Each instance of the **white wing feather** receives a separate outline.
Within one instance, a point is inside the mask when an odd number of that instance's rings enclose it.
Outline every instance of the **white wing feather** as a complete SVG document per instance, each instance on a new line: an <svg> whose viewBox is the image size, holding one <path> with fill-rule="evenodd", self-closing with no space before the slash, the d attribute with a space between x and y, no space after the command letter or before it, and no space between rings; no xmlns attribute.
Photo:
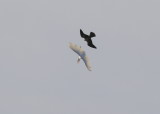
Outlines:
<svg viewBox="0 0 160 114"><path fill-rule="evenodd" d="M81 57L85 64L88 70L91 71L91 67L90 64L89 59L86 55L85 51L79 46L75 45L77 44L69 43L69 47L76 53Z"/></svg>

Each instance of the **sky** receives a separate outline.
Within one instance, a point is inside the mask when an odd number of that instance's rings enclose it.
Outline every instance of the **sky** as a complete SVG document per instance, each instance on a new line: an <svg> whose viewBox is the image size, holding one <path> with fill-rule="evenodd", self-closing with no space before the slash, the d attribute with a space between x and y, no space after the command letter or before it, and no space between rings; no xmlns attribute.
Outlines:
<svg viewBox="0 0 160 114"><path fill-rule="evenodd" d="M159 114L160 112L160 69L160 21L160 17L159 13L160 9L160 0L1 0L0 3L0 86L0 113L3 114ZM90 60L92 71L88 71L82 61L78 65L76 61L78 56L68 46L69 42L75 43L83 48ZM79 29L81 29L87 34L95 31L96 35L92 40L97 49L90 48L80 36Z"/></svg>

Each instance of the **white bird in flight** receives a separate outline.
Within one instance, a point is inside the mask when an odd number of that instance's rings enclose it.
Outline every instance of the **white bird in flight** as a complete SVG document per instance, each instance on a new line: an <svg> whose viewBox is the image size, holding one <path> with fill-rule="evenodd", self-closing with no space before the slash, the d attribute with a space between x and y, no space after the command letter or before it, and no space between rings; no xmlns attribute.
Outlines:
<svg viewBox="0 0 160 114"><path fill-rule="evenodd" d="M77 44L69 43L69 47L75 52L79 55L77 62L78 63L79 63L81 58L84 62L88 70L91 71L91 67L90 64L89 59L86 55L85 51L79 46L75 45Z"/></svg>

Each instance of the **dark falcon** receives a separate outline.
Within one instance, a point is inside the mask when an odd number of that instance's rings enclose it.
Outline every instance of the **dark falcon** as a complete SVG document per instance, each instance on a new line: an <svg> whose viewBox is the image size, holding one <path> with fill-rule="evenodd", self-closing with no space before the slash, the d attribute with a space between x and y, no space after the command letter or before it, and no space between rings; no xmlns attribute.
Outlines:
<svg viewBox="0 0 160 114"><path fill-rule="evenodd" d="M82 30L80 28L80 34L82 38L84 38L88 45L89 46L93 48L97 48L93 45L91 38L96 36L95 33L91 32L90 31L90 35L88 35L84 34Z"/></svg>

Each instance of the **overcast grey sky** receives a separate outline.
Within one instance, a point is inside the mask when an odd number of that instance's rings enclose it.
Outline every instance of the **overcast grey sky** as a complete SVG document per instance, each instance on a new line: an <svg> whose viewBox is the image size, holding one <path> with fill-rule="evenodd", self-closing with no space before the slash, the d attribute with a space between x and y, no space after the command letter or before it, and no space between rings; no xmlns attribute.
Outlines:
<svg viewBox="0 0 160 114"><path fill-rule="evenodd" d="M160 0L0 0L0 113L3 114L160 114L160 14ZM93 71L89 72L82 61L80 64L76 64L77 56L68 46L69 41L82 46L90 59ZM92 40L98 49L89 48L80 36L79 31L80 27L88 35L91 31L95 32L97 36Z"/></svg>

